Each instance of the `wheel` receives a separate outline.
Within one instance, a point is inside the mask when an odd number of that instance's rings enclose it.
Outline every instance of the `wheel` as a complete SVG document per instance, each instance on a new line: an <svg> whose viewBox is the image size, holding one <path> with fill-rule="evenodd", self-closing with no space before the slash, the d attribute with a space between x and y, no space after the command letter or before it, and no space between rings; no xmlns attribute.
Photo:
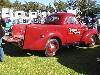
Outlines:
<svg viewBox="0 0 100 75"><path fill-rule="evenodd" d="M98 38L100 41L100 33L98 33Z"/></svg>
<svg viewBox="0 0 100 75"><path fill-rule="evenodd" d="M100 42L100 33L98 33L96 42L99 46Z"/></svg>
<svg viewBox="0 0 100 75"><path fill-rule="evenodd" d="M91 47L93 47L96 43L96 38L93 34L93 36L91 36L90 41L91 39L91 44L90 42L88 46Z"/></svg>
<svg viewBox="0 0 100 75"><path fill-rule="evenodd" d="M57 52L59 48L59 44L58 40L54 39L50 39L50 41L49 39L46 45L45 51L45 55L50 57L56 55L56 51Z"/></svg>

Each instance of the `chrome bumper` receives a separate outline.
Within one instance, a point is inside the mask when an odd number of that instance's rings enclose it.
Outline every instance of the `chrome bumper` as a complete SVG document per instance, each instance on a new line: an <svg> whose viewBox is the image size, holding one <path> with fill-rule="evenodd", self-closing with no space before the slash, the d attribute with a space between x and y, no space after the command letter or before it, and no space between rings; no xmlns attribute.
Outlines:
<svg viewBox="0 0 100 75"><path fill-rule="evenodd" d="M8 42L17 42L15 43L22 41L18 38L14 38L10 36L4 36L3 39L4 40Z"/></svg>

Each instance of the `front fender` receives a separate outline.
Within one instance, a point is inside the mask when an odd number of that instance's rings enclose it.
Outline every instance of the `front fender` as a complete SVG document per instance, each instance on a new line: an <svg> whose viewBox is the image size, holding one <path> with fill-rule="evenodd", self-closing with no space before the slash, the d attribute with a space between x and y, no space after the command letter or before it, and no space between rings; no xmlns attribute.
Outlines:
<svg viewBox="0 0 100 75"><path fill-rule="evenodd" d="M97 35L97 29L89 29L88 31L84 32L84 34L82 36L81 41L85 43L86 44L93 42L91 40L91 36L93 35Z"/></svg>

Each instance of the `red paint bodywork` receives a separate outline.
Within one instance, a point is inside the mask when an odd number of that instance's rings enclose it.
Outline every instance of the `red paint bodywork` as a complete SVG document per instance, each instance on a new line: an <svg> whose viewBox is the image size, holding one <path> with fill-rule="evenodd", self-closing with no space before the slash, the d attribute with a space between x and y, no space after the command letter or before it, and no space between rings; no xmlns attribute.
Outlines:
<svg viewBox="0 0 100 75"><path fill-rule="evenodd" d="M60 42L62 46L67 45L79 43L83 43L82 42L86 43L86 44L91 42L90 37L95 34L97 34L97 33L96 29L88 29L88 27L86 25L78 23L76 24L68 24L67 21L69 17L74 17L74 15L73 14L63 13L56 13L49 16L49 17L53 15L53 16L57 15L55 16L59 16L59 20L56 22L51 23L39 24L17 24L13 25L12 29L12 33L11 31L12 35L8 37L14 41L9 41L11 42L15 42L20 43L20 44L23 49L36 50L45 50L45 47L48 40L52 38L56 38L60 40L62 42ZM75 32L74 30L76 29L77 31Z"/></svg>

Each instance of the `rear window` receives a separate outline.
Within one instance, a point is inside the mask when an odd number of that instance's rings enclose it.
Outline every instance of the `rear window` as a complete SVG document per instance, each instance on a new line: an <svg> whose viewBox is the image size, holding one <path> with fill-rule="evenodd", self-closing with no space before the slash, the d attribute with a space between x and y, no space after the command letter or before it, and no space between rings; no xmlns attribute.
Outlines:
<svg viewBox="0 0 100 75"><path fill-rule="evenodd" d="M48 16L45 21L45 23L49 23L58 22L59 20L59 16L51 15L53 16Z"/></svg>

